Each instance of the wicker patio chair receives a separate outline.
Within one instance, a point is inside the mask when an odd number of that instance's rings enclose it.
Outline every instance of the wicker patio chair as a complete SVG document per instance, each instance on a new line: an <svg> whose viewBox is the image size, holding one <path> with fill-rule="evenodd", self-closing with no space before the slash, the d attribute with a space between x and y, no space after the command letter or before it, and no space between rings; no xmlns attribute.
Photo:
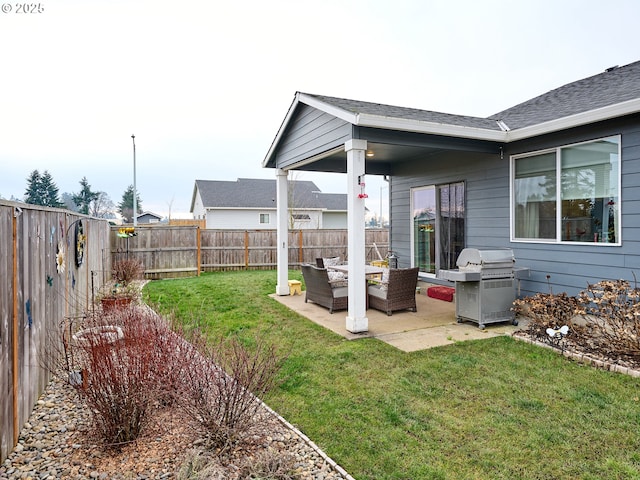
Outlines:
<svg viewBox="0 0 640 480"><path fill-rule="evenodd" d="M415 312L417 311L416 300L416 290L418 275L418 268L394 269L389 269L388 280L378 284L368 285L368 297L369 307L386 312L390 316L393 311L408 309Z"/></svg>
<svg viewBox="0 0 640 480"><path fill-rule="evenodd" d="M313 265L303 264L301 267L306 289L305 296L305 303L311 301L328 308L330 313L339 310L344 310L348 308L348 287L344 286L344 281L331 283L326 269L319 268Z"/></svg>

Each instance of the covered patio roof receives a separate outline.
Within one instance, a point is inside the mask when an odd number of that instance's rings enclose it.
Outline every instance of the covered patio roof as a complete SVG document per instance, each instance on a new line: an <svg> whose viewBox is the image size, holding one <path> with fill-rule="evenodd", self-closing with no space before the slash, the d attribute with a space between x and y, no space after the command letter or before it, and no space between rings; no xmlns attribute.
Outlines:
<svg viewBox="0 0 640 480"><path fill-rule="evenodd" d="M278 241L278 284L276 290L277 295L288 295L288 254L287 235L288 187L287 176L289 170L347 173L348 213L349 305L345 328L352 333L368 332L366 307L366 296L364 240L364 203L362 196L365 174L393 175L394 165L417 158L426 159L445 151L472 152L499 154L505 138L504 126L494 120L448 114L302 93L298 92L263 163L263 167L276 169L278 181L277 209Z"/></svg>
<svg viewBox="0 0 640 480"><path fill-rule="evenodd" d="M364 212L363 191L365 174L393 176L395 167L410 160L426 162L447 151L500 154L507 143L639 112L640 100L626 88L619 88L620 83L640 68L640 61L626 66L609 69L605 72L558 88L487 118L458 115L297 92L263 162L263 167L275 169L278 182L277 204L278 246L278 295L288 295L287 194L287 175L289 170L347 173L348 214L349 304L346 329L354 333L365 332L369 329L366 314L366 288L364 268Z"/></svg>
<svg viewBox="0 0 640 480"><path fill-rule="evenodd" d="M298 92L263 163L263 167L339 173L347 173L347 155L344 148L345 141L352 139L365 140L367 145L365 174L390 175L394 163L427 156L448 150L488 153L498 153L505 139L500 123L493 120L448 114L303 93Z"/></svg>

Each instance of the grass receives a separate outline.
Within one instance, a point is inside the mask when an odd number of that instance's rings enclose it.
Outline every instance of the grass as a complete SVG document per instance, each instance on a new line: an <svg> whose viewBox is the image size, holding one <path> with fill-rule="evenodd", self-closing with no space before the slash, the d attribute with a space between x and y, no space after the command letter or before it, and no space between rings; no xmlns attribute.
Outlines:
<svg viewBox="0 0 640 480"><path fill-rule="evenodd" d="M282 353L288 355L281 373L283 383L263 400L301 430L358 480L441 479L640 479L640 379L598 370L569 361L553 352L505 337L463 342L413 353L405 353L373 338L349 341L315 324L267 296L275 291L276 275L274 271L207 273L198 278L150 282L144 289L145 299L166 314L171 313L188 328L202 328L214 337L236 334L248 344L258 335L277 345ZM290 272L289 278L301 279L299 272Z"/></svg>

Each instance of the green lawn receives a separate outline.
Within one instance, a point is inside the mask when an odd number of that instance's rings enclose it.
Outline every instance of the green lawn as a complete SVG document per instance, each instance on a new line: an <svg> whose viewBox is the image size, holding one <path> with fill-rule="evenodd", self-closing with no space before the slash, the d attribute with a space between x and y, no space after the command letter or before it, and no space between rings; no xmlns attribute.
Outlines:
<svg viewBox="0 0 640 480"><path fill-rule="evenodd" d="M275 271L208 273L193 279L153 281L144 288L145 298L163 313L171 313L187 327L196 325L215 336L237 334L249 342L258 335L277 345L287 357L282 373L283 384L263 400L307 435L356 479L640 479L640 380L576 364L551 351L503 337L467 342L407 354L375 339L346 340L291 311L267 295L275 291L276 275ZM302 279L298 271L290 273L290 278Z"/></svg>

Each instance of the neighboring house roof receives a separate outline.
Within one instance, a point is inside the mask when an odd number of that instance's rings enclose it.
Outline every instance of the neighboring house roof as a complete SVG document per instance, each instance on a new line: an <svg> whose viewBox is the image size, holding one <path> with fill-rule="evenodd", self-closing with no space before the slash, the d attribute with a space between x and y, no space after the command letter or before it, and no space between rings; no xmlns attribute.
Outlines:
<svg viewBox="0 0 640 480"><path fill-rule="evenodd" d="M161 220L163 217L160 215L147 211L145 211L138 214L137 217L139 219L146 216L149 217L157 218L159 220Z"/></svg>
<svg viewBox="0 0 640 480"><path fill-rule="evenodd" d="M191 213L194 209L195 195L199 192L204 208L276 208L276 180L242 178L232 181L196 180L191 205ZM322 193L312 181L289 181L289 207L294 208L319 209L337 211L347 211L347 194L330 194Z"/></svg>

